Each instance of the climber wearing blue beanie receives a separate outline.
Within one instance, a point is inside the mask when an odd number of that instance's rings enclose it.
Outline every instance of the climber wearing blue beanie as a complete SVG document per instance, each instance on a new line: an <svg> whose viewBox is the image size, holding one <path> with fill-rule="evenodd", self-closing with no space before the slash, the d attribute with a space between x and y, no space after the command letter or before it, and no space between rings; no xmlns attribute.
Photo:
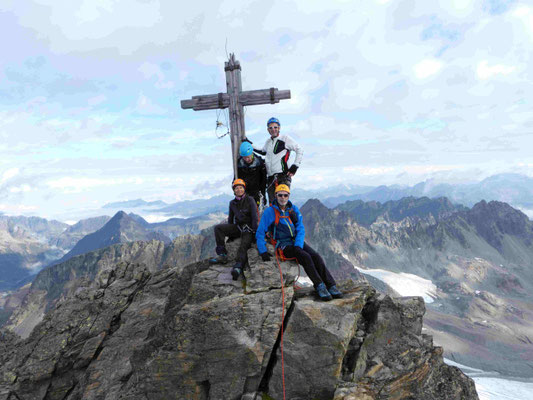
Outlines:
<svg viewBox="0 0 533 400"><path fill-rule="evenodd" d="M237 162L237 173L239 178L245 180L248 195L254 198L258 207L262 204L266 204L266 198L265 194L266 184L266 169L264 160L259 156L254 154L252 145L248 142L243 142L240 147L240 156Z"/></svg>

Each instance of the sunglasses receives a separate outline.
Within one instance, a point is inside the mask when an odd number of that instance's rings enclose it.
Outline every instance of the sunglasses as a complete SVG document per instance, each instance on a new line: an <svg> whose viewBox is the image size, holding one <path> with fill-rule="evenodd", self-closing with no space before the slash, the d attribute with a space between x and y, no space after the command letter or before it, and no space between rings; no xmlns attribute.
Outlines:
<svg viewBox="0 0 533 400"><path fill-rule="evenodd" d="M277 197L289 197L289 194L277 194Z"/></svg>

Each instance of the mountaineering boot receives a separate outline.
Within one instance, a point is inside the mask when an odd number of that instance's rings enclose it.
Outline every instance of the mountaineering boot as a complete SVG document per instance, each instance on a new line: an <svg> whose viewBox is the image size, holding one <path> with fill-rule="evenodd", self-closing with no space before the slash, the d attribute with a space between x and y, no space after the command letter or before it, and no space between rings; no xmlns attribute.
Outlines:
<svg viewBox="0 0 533 400"><path fill-rule="evenodd" d="M231 273L233 280L237 280L242 273L242 268L241 263L237 262L233 267Z"/></svg>
<svg viewBox="0 0 533 400"><path fill-rule="evenodd" d="M227 254L221 254L209 260L209 263L212 264L225 264L228 262L228 258Z"/></svg>
<svg viewBox="0 0 533 400"><path fill-rule="evenodd" d="M337 289L336 285L332 285L327 289L330 294L334 299L338 299L343 297L343 294Z"/></svg>
<svg viewBox="0 0 533 400"><path fill-rule="evenodd" d="M326 288L325 284L324 283L320 283L315 289L319 297L322 301L328 301L332 300L332 296L331 295Z"/></svg>

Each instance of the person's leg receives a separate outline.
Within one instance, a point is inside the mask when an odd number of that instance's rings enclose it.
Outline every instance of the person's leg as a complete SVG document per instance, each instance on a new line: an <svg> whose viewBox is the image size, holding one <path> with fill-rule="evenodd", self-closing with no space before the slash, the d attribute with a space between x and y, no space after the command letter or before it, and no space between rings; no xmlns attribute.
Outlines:
<svg viewBox="0 0 533 400"><path fill-rule="evenodd" d="M268 201L270 205L272 204L275 198L275 190L276 186L275 182L276 176L274 175L267 177L267 191Z"/></svg>
<svg viewBox="0 0 533 400"><path fill-rule="evenodd" d="M283 184L287 185L290 188L292 180L292 178L285 174L279 174L278 177L278 185Z"/></svg>
<svg viewBox="0 0 533 400"><path fill-rule="evenodd" d="M283 251L284 256L287 258L296 258L298 262L304 269L307 275L312 282L315 288L321 283L323 282L314 265L311 255L302 249L298 247L294 246L287 246Z"/></svg>
<svg viewBox="0 0 533 400"><path fill-rule="evenodd" d="M311 257L313 261L316 270L321 279L326 285L328 288L336 284L334 279L325 265L323 258L312 248L305 242L304 243L303 250L308 253Z"/></svg>
<svg viewBox="0 0 533 400"><path fill-rule="evenodd" d="M324 301L328 301L332 299L332 295L328 291L325 284L322 280L317 270L312 258L310 254L304 250L298 247L294 246L289 246L283 250L286 257L296 257L297 261L303 266L306 273L311 280L320 299Z"/></svg>
<svg viewBox="0 0 533 400"><path fill-rule="evenodd" d="M334 279L325 265L323 258L313 249L306 243L304 241L304 246L303 248L312 258L316 269L322 280L325 284L329 293L332 297L337 299L343 297L343 294L339 291L337 287Z"/></svg>
<svg viewBox="0 0 533 400"><path fill-rule="evenodd" d="M225 246L225 237L233 237L236 235L241 234L236 225L232 224L217 224L214 229L216 245L215 251L218 256L210 260L210 263L225 263L228 261L227 256L227 250ZM237 232L234 232L236 228Z"/></svg>
<svg viewBox="0 0 533 400"><path fill-rule="evenodd" d="M245 266L248 261L247 251L249 250L253 241L254 235L252 232L243 232L241 235L241 243L237 253L237 261L241 263L243 268Z"/></svg>
<svg viewBox="0 0 533 400"><path fill-rule="evenodd" d="M248 261L247 251L251 246L254 237L253 233L249 232L243 232L241 235L241 243L239 248L237 252L236 262L232 270L232 276L235 281L241 274L244 268Z"/></svg>

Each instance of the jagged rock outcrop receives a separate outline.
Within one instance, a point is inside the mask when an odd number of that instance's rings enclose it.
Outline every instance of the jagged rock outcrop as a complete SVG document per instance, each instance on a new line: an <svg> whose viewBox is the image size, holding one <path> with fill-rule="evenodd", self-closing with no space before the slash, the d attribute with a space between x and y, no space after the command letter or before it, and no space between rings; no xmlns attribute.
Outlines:
<svg viewBox="0 0 533 400"><path fill-rule="evenodd" d="M82 286L96 279L107 271L114 269L117 263L122 262L141 264L146 265L150 272L154 272L160 269L178 266L183 266L198 261L201 257L205 238L201 236L185 235L176 239L170 244L165 246L163 242L155 240L147 242L142 241L123 244L118 244L72 258L65 262L48 268L40 272L34 280L28 292L23 299L21 304L12 314L6 324L6 328L25 338L29 335L33 328L43 319L45 312L53 308L58 300L63 297L68 297Z"/></svg>
<svg viewBox="0 0 533 400"><path fill-rule="evenodd" d="M276 261L263 263L252 249L249 253L251 271L245 271L246 280L232 281L229 266L209 266L206 261L170 268L158 269L146 263L123 261L110 268L100 270L92 280L80 280L69 296L61 299L26 340L18 340L9 334L0 337L0 349L5 350L0 359L0 400L27 399L224 399L283 398L283 385L288 399L477 399L473 381L455 368L442 363L442 349L433 347L431 337L421 334L424 305L420 298L394 299L378 294L365 282L346 281L341 286L345 293L345 298L325 303L316 300L312 291L302 289L295 291L292 285L299 271L295 263L282 263L284 281L282 286ZM281 322L285 327L283 338L284 382L281 370ZM238 241L229 244L230 256L235 252Z"/></svg>

